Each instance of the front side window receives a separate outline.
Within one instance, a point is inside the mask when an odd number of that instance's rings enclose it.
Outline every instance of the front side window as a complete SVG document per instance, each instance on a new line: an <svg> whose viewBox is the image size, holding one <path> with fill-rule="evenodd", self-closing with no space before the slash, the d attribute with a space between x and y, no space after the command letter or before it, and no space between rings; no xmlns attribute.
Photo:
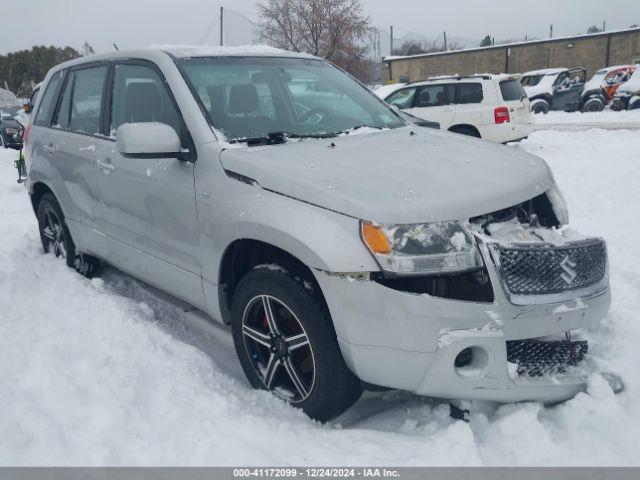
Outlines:
<svg viewBox="0 0 640 480"><path fill-rule="evenodd" d="M417 88L415 87L398 90L385 99L389 104L394 105L401 109L411 108L413 101L414 96Z"/></svg>
<svg viewBox="0 0 640 480"><path fill-rule="evenodd" d="M49 126L51 122L51 117L56 103L58 90L64 77L64 71L60 71L53 75L47 86L34 121L34 125Z"/></svg>
<svg viewBox="0 0 640 480"><path fill-rule="evenodd" d="M152 68L143 65L123 64L117 64L114 71L110 127L110 134L113 138L118 127L125 123L150 122L160 122L170 125L180 134L180 118L177 110L160 75Z"/></svg>
<svg viewBox="0 0 640 480"><path fill-rule="evenodd" d="M58 111L53 123L56 127L67 129L81 133L96 135L101 133L101 122L102 102L107 66L102 66L72 71L67 80Z"/></svg>
<svg viewBox="0 0 640 480"><path fill-rule="evenodd" d="M343 72L326 62L317 60L289 58L246 57L242 58L191 58L177 61L201 104L205 108L211 124L231 140L238 140L265 137L275 133L284 133L294 136L318 136L333 135L355 128L366 126L377 128L394 128L404 125L403 121L387 106L365 88Z"/></svg>
<svg viewBox="0 0 640 480"><path fill-rule="evenodd" d="M420 87L414 100L414 107L420 108L429 107L435 107L448 105L455 102L455 86L452 84L434 84L436 85L431 85Z"/></svg>

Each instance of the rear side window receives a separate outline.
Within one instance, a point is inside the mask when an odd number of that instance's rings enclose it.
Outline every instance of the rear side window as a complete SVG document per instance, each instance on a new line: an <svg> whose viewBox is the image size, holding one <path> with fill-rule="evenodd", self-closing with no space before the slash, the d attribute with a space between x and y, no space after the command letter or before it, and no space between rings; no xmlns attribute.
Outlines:
<svg viewBox="0 0 640 480"><path fill-rule="evenodd" d="M482 83L464 83L456 84L456 93L457 91L456 102L458 104L468 104L481 103L483 99Z"/></svg>
<svg viewBox="0 0 640 480"><path fill-rule="evenodd" d="M525 96L526 94L522 85L519 80L507 80L499 83L502 96L504 101L514 101L519 100Z"/></svg>
<svg viewBox="0 0 640 480"><path fill-rule="evenodd" d="M163 80L155 70L143 65L120 64L115 66L113 81L113 86L111 114L110 134L113 138L118 127L124 123L147 122L159 122L167 124L174 128L179 135L181 134L181 123L179 114L170 96Z"/></svg>
<svg viewBox="0 0 640 480"><path fill-rule="evenodd" d="M60 71L53 76L49 82L45 91L34 121L34 125L45 126L49 126L51 122L51 119L57 98L57 94L64 76L64 71Z"/></svg>

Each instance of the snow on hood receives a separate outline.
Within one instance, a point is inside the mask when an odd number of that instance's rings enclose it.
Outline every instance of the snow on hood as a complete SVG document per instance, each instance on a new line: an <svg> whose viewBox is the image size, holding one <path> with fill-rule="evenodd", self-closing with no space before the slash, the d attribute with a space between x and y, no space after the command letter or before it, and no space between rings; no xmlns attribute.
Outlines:
<svg viewBox="0 0 640 480"><path fill-rule="evenodd" d="M529 98L532 98L539 95L544 94L553 95L553 84L558 75L552 74L545 74L537 85L533 86L527 86L523 87Z"/></svg>
<svg viewBox="0 0 640 480"><path fill-rule="evenodd" d="M385 224L426 222L446 220L462 220L508 207L532 198L546 191L553 183L550 171L542 159L518 149L438 130L415 128L412 136L410 127L367 134L365 141L361 136L349 136L327 139L312 139L277 145L224 150L221 154L221 162L224 168L256 180L262 188L357 218Z"/></svg>
<svg viewBox="0 0 640 480"><path fill-rule="evenodd" d="M584 85L583 90L584 92L588 92L592 90L596 90L600 89L604 87L604 79L608 72L603 70L604 71L599 71L594 74Z"/></svg>
<svg viewBox="0 0 640 480"><path fill-rule="evenodd" d="M635 71L629 80L623 84L619 87L617 92L625 92L637 94L640 90L640 67L635 69Z"/></svg>

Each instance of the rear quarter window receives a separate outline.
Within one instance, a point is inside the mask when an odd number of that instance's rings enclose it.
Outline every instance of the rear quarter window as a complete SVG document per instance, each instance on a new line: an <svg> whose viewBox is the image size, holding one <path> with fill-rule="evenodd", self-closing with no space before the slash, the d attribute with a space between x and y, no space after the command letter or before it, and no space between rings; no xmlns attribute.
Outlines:
<svg viewBox="0 0 640 480"><path fill-rule="evenodd" d="M61 84L65 73L63 70L54 74L54 75L49 82L45 91L34 121L34 125L45 126L49 126L51 122L51 117L53 113Z"/></svg>
<svg viewBox="0 0 640 480"><path fill-rule="evenodd" d="M525 91L520 81L516 80L508 80L500 82L500 90L504 101L515 101L519 100L526 95Z"/></svg>
<svg viewBox="0 0 640 480"><path fill-rule="evenodd" d="M459 84L456 84L456 104L468 104L481 103L483 100L483 91L481 83L463 83Z"/></svg>

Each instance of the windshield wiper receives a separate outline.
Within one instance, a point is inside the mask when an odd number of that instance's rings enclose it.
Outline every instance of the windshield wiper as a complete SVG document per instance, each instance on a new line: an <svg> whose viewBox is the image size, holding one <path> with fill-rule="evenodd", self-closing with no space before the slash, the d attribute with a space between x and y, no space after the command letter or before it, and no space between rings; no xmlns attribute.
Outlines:
<svg viewBox="0 0 640 480"><path fill-rule="evenodd" d="M328 138L338 136L334 133L310 134L304 134L282 131L277 132L270 132L266 135L262 136L250 137L234 139L230 140L230 143L247 143L248 146L269 145L285 143L287 138L295 138L299 139L304 138Z"/></svg>
<svg viewBox="0 0 640 480"><path fill-rule="evenodd" d="M381 130L385 127L376 126L367 124L362 124L343 130L337 133L340 134L348 134L353 131L364 128L371 128L379 130Z"/></svg>

